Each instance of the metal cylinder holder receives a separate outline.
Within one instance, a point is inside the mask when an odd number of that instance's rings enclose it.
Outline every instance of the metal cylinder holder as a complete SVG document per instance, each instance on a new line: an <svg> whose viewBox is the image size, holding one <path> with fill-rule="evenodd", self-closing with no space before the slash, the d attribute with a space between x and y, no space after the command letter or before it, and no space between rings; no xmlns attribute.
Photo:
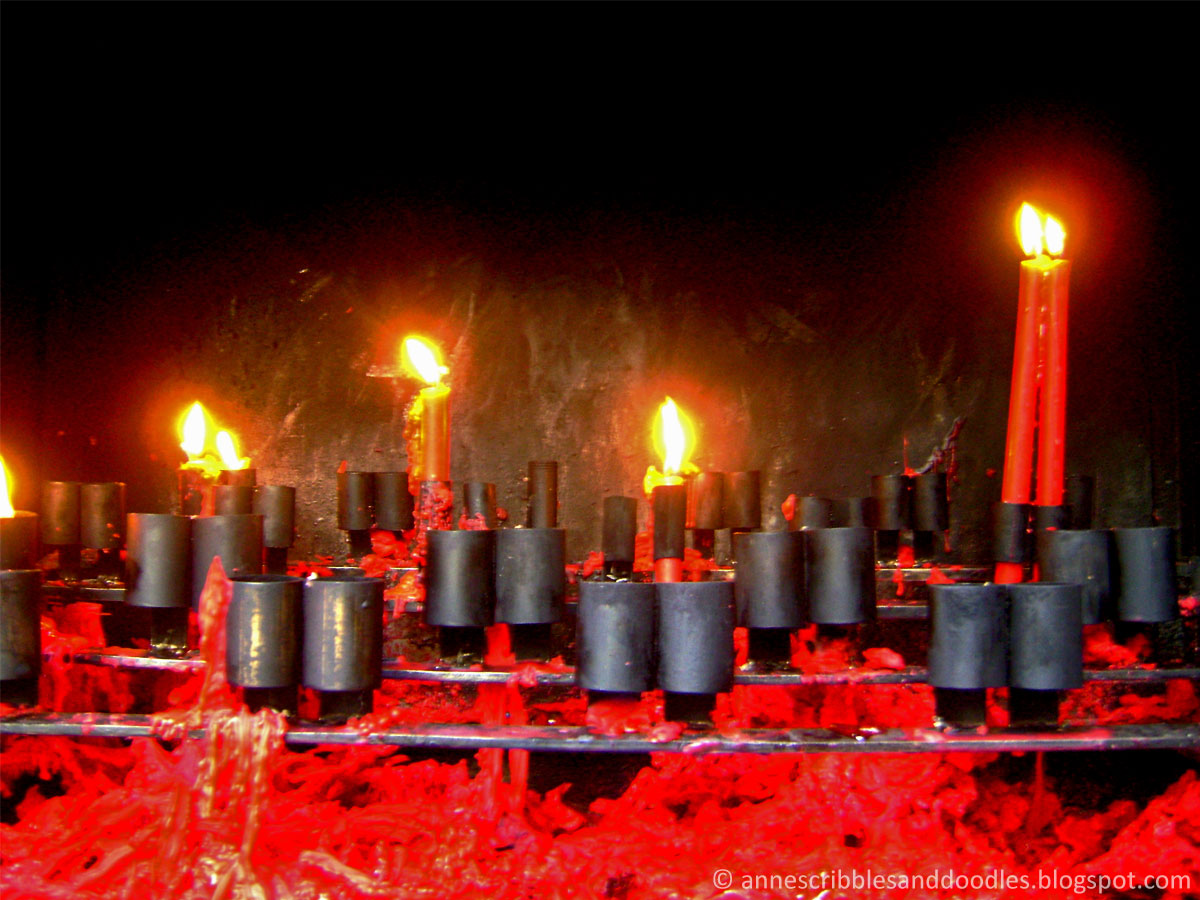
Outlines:
<svg viewBox="0 0 1200 900"><path fill-rule="evenodd" d="M496 491L495 483L477 482L467 482L462 485L464 497L464 507L465 515L470 519L481 517L486 528L493 529L498 527Z"/></svg>
<svg viewBox="0 0 1200 900"><path fill-rule="evenodd" d="M82 484L80 490L80 542L84 547L103 550L118 550L124 542L125 512L125 484L118 482Z"/></svg>
<svg viewBox="0 0 1200 900"><path fill-rule="evenodd" d="M1068 475L1065 481L1064 503L1068 511L1068 523L1066 527L1073 530L1092 530L1095 504L1095 479L1088 475L1075 474Z"/></svg>
<svg viewBox="0 0 1200 900"><path fill-rule="evenodd" d="M409 531L414 527L413 496L409 488L408 473L403 471L374 472L374 519L377 528L397 532Z"/></svg>
<svg viewBox="0 0 1200 900"><path fill-rule="evenodd" d="M876 598L873 533L869 528L826 528L803 532L809 618L814 623L828 625L847 625L874 619Z"/></svg>
<svg viewBox="0 0 1200 900"><path fill-rule="evenodd" d="M1048 506L1036 505L1032 508L1033 518L1034 544L1036 549L1036 535L1041 532L1065 529L1069 527L1070 517L1070 510L1065 505Z"/></svg>
<svg viewBox="0 0 1200 900"><path fill-rule="evenodd" d="M295 532L295 511L296 489L290 486L274 485L263 485L255 488L253 498L252 513L263 516L263 545L270 549L287 549L293 545Z"/></svg>
<svg viewBox="0 0 1200 900"><path fill-rule="evenodd" d="M1010 602L1010 686L1019 689L1045 691L1053 691L1077 688L1083 685L1082 622L1081 591L1079 585L1034 582L1007 585Z"/></svg>
<svg viewBox="0 0 1200 900"><path fill-rule="evenodd" d="M301 632L301 613L304 579L285 575L236 576L232 580L232 594L227 616L227 678L230 683L241 687L260 688L288 687L297 684L299 677L299 655Z"/></svg>
<svg viewBox="0 0 1200 900"><path fill-rule="evenodd" d="M655 624L656 618L655 585L651 583L581 581L578 609L577 636L578 659L576 673L577 684L586 690L625 693L653 690L655 683Z"/></svg>
<svg viewBox="0 0 1200 900"><path fill-rule="evenodd" d="M80 545L80 482L47 481L42 486L41 530L43 543L56 546Z"/></svg>
<svg viewBox="0 0 1200 900"><path fill-rule="evenodd" d="M804 496L797 499L794 518L792 524L792 528L804 530L833 527L833 501L827 498L812 496Z"/></svg>
<svg viewBox="0 0 1200 900"><path fill-rule="evenodd" d="M736 531L747 531L756 530L761 527L762 514L761 507L761 473L757 470L725 473L723 527Z"/></svg>
<svg viewBox="0 0 1200 900"><path fill-rule="evenodd" d="M657 683L665 691L683 694L713 694L730 690L732 686L734 662L733 632L735 621L733 585L729 582L656 583L658 668Z"/></svg>
<svg viewBox="0 0 1200 900"><path fill-rule="evenodd" d="M832 515L832 527L866 527L873 528L875 519L874 506L874 499L870 497L854 497L852 498L837 498L833 500Z"/></svg>
<svg viewBox="0 0 1200 900"><path fill-rule="evenodd" d="M635 557L635 548L637 529L637 502L635 498L621 496L605 497L603 503L602 536L602 550L606 563L623 563L631 565Z"/></svg>
<svg viewBox="0 0 1200 900"><path fill-rule="evenodd" d="M368 691L381 685L384 580L376 578L339 577L304 581L303 589L302 620L303 624L301 684L318 691L339 692Z"/></svg>
<svg viewBox="0 0 1200 900"><path fill-rule="evenodd" d="M204 493L208 480L201 469L194 468L181 468L178 472L179 510L182 515L199 515L203 512L204 498Z"/></svg>
<svg viewBox="0 0 1200 900"><path fill-rule="evenodd" d="M1116 563L1117 603L1117 617L1120 621L1135 622L1163 622L1173 620L1179 616L1178 600L1175 585L1175 550L1174 529L1169 527L1113 528Z"/></svg>
<svg viewBox="0 0 1200 900"><path fill-rule="evenodd" d="M566 589L565 550L565 529L530 528L526 529L507 529L496 532L496 565L495 569L496 621L517 625L547 624L561 621Z"/></svg>
<svg viewBox="0 0 1200 900"><path fill-rule="evenodd" d="M28 569L36 566L38 559L38 536L39 516L33 512L18 510L11 516L0 517L0 569Z"/></svg>
<svg viewBox="0 0 1200 900"><path fill-rule="evenodd" d="M254 508L255 486L240 484L218 484L211 486L213 497L213 511L215 515L234 515L253 514Z"/></svg>
<svg viewBox="0 0 1200 900"><path fill-rule="evenodd" d="M1074 583L1081 587L1082 621L1084 625L1095 624L1113 618L1113 558L1111 533L1106 530L1056 530L1038 532L1036 540L1036 556L1040 580L1055 583Z"/></svg>
<svg viewBox="0 0 1200 900"><path fill-rule="evenodd" d="M218 476L218 484L223 485L254 487L257 485L257 478L256 469L252 468L245 468L234 470L221 470Z"/></svg>
<svg viewBox="0 0 1200 900"><path fill-rule="evenodd" d="M685 555L685 532L687 489L685 484L665 484L654 487L652 494L653 524L653 556L655 560L664 559L683 559Z"/></svg>
<svg viewBox="0 0 1200 900"><path fill-rule="evenodd" d="M724 527L724 495L725 473L719 472L699 472L691 479L688 486L689 492L687 528L702 530L717 530Z"/></svg>
<svg viewBox="0 0 1200 900"><path fill-rule="evenodd" d="M495 576L496 531L483 530L479 531L429 531L425 575L425 593L424 616L426 624L434 626L483 628L493 624L495 611Z"/></svg>
<svg viewBox="0 0 1200 900"><path fill-rule="evenodd" d="M374 523L374 472L338 472L337 477L337 509L338 529L346 531L369 531Z"/></svg>
<svg viewBox="0 0 1200 900"><path fill-rule="evenodd" d="M226 576L261 574L263 518L260 514L201 517L192 520L192 606L197 606L213 560L219 556Z"/></svg>
<svg viewBox="0 0 1200 900"><path fill-rule="evenodd" d="M1032 558L1032 543L1029 530L1030 508L1029 504L1016 504L1004 502L993 503L992 512L993 554L995 562L1022 564L1030 562Z"/></svg>
<svg viewBox="0 0 1200 900"><path fill-rule="evenodd" d="M41 636L40 629L41 569L13 569L0 571L0 681L14 682L37 678L41 669ZM11 699L4 697L5 702L12 703Z"/></svg>
<svg viewBox="0 0 1200 900"><path fill-rule="evenodd" d="M127 540L125 564L126 603L131 606L149 608L187 608L191 605L192 519L184 515L132 513L127 516Z"/></svg>
<svg viewBox="0 0 1200 900"><path fill-rule="evenodd" d="M875 528L882 531L895 531L908 530L913 527L912 512L911 479L904 475L871 475L871 495L874 500Z"/></svg>
<svg viewBox="0 0 1200 900"><path fill-rule="evenodd" d="M1009 619L1008 597L1002 584L931 584L930 626L931 632L928 665L928 681L933 687L963 690L976 690L992 687L1002 687L1008 685Z"/></svg>
<svg viewBox="0 0 1200 900"><path fill-rule="evenodd" d="M792 629L801 627L806 623L803 606L804 588L804 554L801 533L789 532L744 532L734 536L735 575L734 586L738 624L753 629Z"/></svg>
<svg viewBox="0 0 1200 900"><path fill-rule="evenodd" d="M530 528L551 529L557 527L558 501L558 463L554 461L530 461L528 467L528 514L527 523Z"/></svg>
<svg viewBox="0 0 1200 900"><path fill-rule="evenodd" d="M928 472L912 477L912 526L915 531L939 532L950 529L947 474L943 472Z"/></svg>

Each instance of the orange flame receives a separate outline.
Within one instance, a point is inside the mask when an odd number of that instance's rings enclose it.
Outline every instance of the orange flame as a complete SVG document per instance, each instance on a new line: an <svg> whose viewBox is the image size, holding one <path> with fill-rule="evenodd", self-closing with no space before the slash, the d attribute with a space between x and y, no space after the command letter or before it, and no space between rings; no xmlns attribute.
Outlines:
<svg viewBox="0 0 1200 900"><path fill-rule="evenodd" d="M1026 256L1035 257L1043 255L1061 256L1065 248L1065 230L1061 223L1052 216L1044 215L1029 203L1023 203L1017 217L1017 235L1022 248Z"/></svg>
<svg viewBox="0 0 1200 900"><path fill-rule="evenodd" d="M684 479L680 476L693 474L698 470L688 459L694 444L694 430L690 418L680 410L671 397L667 397L658 410L653 436L655 451L663 459L663 469L660 473L653 465L649 467L644 478L643 489L649 495L655 486L662 484L680 484Z"/></svg>
<svg viewBox="0 0 1200 900"><path fill-rule="evenodd" d="M221 430L216 433L214 445L209 443L208 413L200 403L196 402L189 409L180 426L180 431L183 439L180 446L189 457L183 467L202 470L208 477L215 479L222 470L234 470L247 468L251 460L239 456L232 435L227 431Z"/></svg>
<svg viewBox="0 0 1200 900"><path fill-rule="evenodd" d="M410 336L403 341L403 364L406 369L427 384L432 386L440 383L442 376L448 373L448 368L442 363L436 346L420 337Z"/></svg>
<svg viewBox="0 0 1200 900"><path fill-rule="evenodd" d="M10 493L8 471L2 457L0 457L0 517L10 518L15 516L15 512L10 499Z"/></svg>

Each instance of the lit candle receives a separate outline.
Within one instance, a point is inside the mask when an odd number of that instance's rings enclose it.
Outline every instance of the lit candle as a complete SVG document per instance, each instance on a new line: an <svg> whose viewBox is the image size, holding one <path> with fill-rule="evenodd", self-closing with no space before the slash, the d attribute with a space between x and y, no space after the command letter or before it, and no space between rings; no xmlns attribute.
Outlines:
<svg viewBox="0 0 1200 900"><path fill-rule="evenodd" d="M404 340L404 355L406 367L428 385L421 389L410 413L411 418L420 420L420 444L419 459L409 459L416 480L423 482L448 482L450 477L449 410L450 388L441 382L441 377L449 371L439 360L435 348L420 338L409 337Z"/></svg>
<svg viewBox="0 0 1200 900"><path fill-rule="evenodd" d="M6 570L34 568L37 562L39 517L36 513L14 509L10 501L8 472L4 462L0 457L0 568Z"/></svg>
<svg viewBox="0 0 1200 900"><path fill-rule="evenodd" d="M181 448L187 455L187 459L179 468L180 510L183 515L195 515L213 512L210 487L215 482L232 485L254 485L256 474L249 466L250 460L239 456L232 435L227 431L218 431L214 443L210 443L207 412L198 401L189 408L180 425Z"/></svg>
<svg viewBox="0 0 1200 900"><path fill-rule="evenodd" d="M1066 326L1069 262L1055 258L1063 252L1064 229L1050 216L1044 225L1036 208L1023 203L1018 218L1018 234L1025 253L1034 258L1021 261L1018 312L1002 493L1003 503L1021 505L1030 503L1034 456L1035 434L1038 445L1038 506L1058 506L1062 502L1066 388ZM1022 579L1022 565L1004 560L997 564L996 582L1017 583ZM1039 418L1039 379L1040 383L1040 423Z"/></svg>
<svg viewBox="0 0 1200 900"><path fill-rule="evenodd" d="M654 552L655 582L677 582L682 580L687 489L681 473L697 471L686 459L690 449L690 424L671 398L667 397L659 410L653 434L655 446L664 461L661 474L652 465L648 468L644 480L644 490L651 496L654 521Z"/></svg>

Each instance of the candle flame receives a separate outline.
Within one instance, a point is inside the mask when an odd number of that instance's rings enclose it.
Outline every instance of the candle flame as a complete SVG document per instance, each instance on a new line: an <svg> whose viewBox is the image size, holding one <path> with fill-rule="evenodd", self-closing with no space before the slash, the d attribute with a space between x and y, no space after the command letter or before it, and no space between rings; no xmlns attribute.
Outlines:
<svg viewBox="0 0 1200 900"><path fill-rule="evenodd" d="M406 337L403 343L403 354L405 367L428 385L435 385L440 383L442 375L447 374L449 370L440 361L436 347L423 339L418 337Z"/></svg>
<svg viewBox="0 0 1200 900"><path fill-rule="evenodd" d="M2 457L0 457L0 516L5 517L14 517L15 513L10 500L10 493L8 471Z"/></svg>
<svg viewBox="0 0 1200 900"><path fill-rule="evenodd" d="M1044 215L1029 203L1023 203L1017 216L1017 232L1019 241L1026 256L1035 257L1040 255L1059 256L1065 251L1065 230L1062 224L1052 216Z"/></svg>
<svg viewBox="0 0 1200 900"><path fill-rule="evenodd" d="M656 486L663 484L679 484L683 482L682 476L692 474L698 470L688 459L694 444L693 436L694 430L690 419L682 412L671 398L667 397L658 410L653 435L655 451L663 459L663 469L660 473L653 465L648 468L642 485L648 496Z"/></svg>
<svg viewBox="0 0 1200 900"><path fill-rule="evenodd" d="M246 468L249 462L248 458L241 458L238 454L233 437L228 431L222 430L216 435L216 444L224 469L229 470L238 470Z"/></svg>
<svg viewBox="0 0 1200 900"><path fill-rule="evenodd" d="M183 439L180 445L190 459L198 458L203 454L206 440L206 417L205 410L197 400L189 410L181 426L181 431Z"/></svg>

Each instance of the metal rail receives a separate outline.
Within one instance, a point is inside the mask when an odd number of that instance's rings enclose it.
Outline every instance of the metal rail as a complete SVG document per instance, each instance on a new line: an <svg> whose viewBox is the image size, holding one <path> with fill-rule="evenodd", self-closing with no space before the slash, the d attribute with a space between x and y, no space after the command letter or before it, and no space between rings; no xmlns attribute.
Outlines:
<svg viewBox="0 0 1200 900"><path fill-rule="evenodd" d="M1050 731L997 731L985 734L944 732L931 728L901 729L870 733L841 734L826 730L794 729L750 729L727 732L689 731L661 742L643 734L605 736L592 733L583 727L503 726L459 724L426 724L374 731L299 723L288 730L284 740L290 745L362 745L472 750L489 749L519 749L548 752L625 753L668 752L695 754L724 753L874 753L1067 751L1189 749L1200 747L1200 723L1114 726L1110 727L1073 727ZM153 721L150 716L87 714L23 714L0 720L0 734L19 735L118 738L157 737ZM195 729L189 735L198 739L204 731Z"/></svg>
<svg viewBox="0 0 1200 900"><path fill-rule="evenodd" d="M853 668L830 672L810 673L787 670L760 672L745 669L734 672L734 685L776 686L922 684L927 683L927 670L923 667L909 667L899 671L862 668ZM574 686L576 672L569 666L560 671L538 671L531 667L496 670L402 664L385 660L382 674L384 679L463 684L505 683L513 678L534 679L539 686ZM198 658L173 659L98 653L75 654L73 661L86 664L190 674L203 671L206 663ZM1124 669L1087 669L1084 673L1084 681L1099 682L1156 683L1176 679L1200 680L1200 668L1128 668Z"/></svg>

